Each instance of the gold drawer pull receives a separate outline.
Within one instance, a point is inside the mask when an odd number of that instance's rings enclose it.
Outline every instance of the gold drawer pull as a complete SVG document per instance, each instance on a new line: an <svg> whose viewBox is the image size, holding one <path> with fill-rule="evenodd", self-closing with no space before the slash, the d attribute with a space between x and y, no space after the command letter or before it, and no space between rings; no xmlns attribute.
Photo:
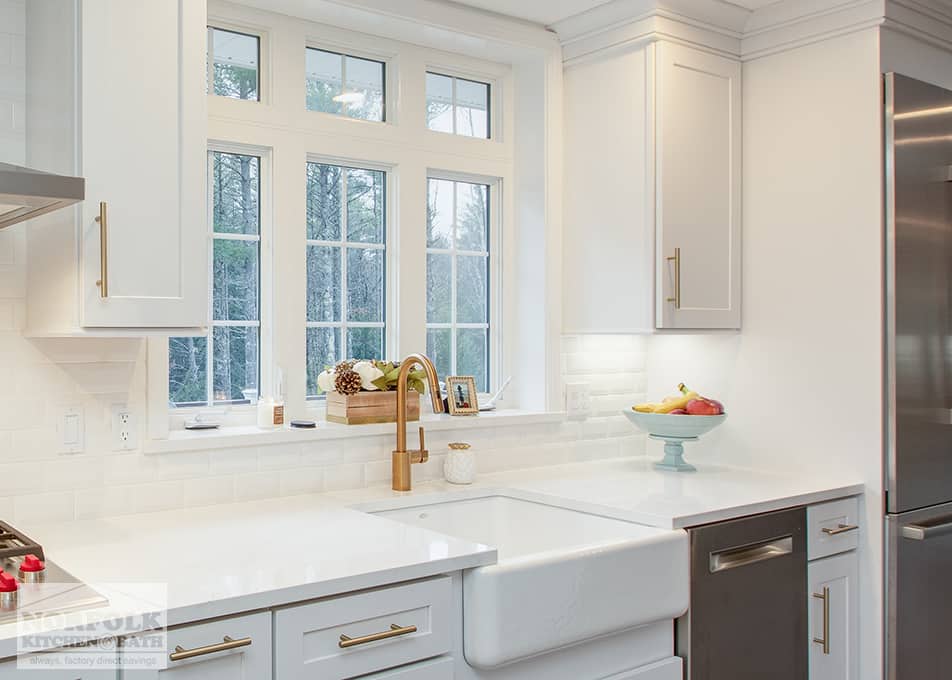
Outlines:
<svg viewBox="0 0 952 680"><path fill-rule="evenodd" d="M346 635L340 635L339 648L348 648L373 642L396 637L417 632L417 627L414 625L403 627L396 624L391 624L390 630L353 638Z"/></svg>
<svg viewBox="0 0 952 680"><path fill-rule="evenodd" d="M674 262L674 297L667 298L667 302L673 302L677 310L681 310L681 256L680 247L674 249L674 256L668 256L665 260Z"/></svg>
<svg viewBox="0 0 952 680"><path fill-rule="evenodd" d="M238 639L234 639L225 635L222 642L192 649L185 649L180 646L176 646L174 652L169 655L170 661L179 661L214 653L231 650L252 645L252 639L250 637Z"/></svg>
<svg viewBox="0 0 952 680"><path fill-rule="evenodd" d="M109 298L108 285L108 251L107 202L100 202L100 213L95 219L100 228L100 266L101 264L100 279L95 283L100 289L100 294L101 298Z"/></svg>
<svg viewBox="0 0 952 680"><path fill-rule="evenodd" d="M822 638L813 638L814 643L822 645L823 655L830 655L830 588L825 586L820 594L814 592L813 597L823 601L823 633Z"/></svg>
<svg viewBox="0 0 952 680"><path fill-rule="evenodd" d="M823 527L820 531L829 536L833 536L857 530L859 525L851 525L839 524L834 528Z"/></svg>

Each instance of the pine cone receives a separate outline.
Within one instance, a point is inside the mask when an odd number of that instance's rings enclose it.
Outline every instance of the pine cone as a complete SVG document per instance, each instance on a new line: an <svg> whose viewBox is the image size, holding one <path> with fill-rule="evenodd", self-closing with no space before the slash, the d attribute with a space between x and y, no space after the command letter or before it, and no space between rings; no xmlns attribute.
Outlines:
<svg viewBox="0 0 952 680"><path fill-rule="evenodd" d="M350 360L343 360L337 364L335 368L335 372L339 375L345 372L353 369L355 362Z"/></svg>
<svg viewBox="0 0 952 680"><path fill-rule="evenodd" d="M362 379L358 373L352 369L348 369L337 373L335 381L335 389L338 393L346 395L355 394L361 390Z"/></svg>

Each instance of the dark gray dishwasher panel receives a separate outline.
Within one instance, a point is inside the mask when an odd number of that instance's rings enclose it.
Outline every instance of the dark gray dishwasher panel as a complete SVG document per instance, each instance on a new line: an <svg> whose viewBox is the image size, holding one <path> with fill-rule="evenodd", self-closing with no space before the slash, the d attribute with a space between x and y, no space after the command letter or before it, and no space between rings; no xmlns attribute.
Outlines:
<svg viewBox="0 0 952 680"><path fill-rule="evenodd" d="M808 659L806 509L802 507L688 529L691 539L691 604L689 612L677 622L677 651L686 661L686 677L690 680L808 680Z"/></svg>

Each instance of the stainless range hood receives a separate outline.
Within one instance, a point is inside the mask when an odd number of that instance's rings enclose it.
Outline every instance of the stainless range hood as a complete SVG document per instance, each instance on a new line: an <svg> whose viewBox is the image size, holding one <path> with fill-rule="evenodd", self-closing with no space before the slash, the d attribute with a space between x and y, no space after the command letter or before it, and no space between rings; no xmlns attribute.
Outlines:
<svg viewBox="0 0 952 680"><path fill-rule="evenodd" d="M10 226L31 218L71 205L84 199L85 195L85 182L83 178L52 174L10 164L0 162L0 229Z"/></svg>

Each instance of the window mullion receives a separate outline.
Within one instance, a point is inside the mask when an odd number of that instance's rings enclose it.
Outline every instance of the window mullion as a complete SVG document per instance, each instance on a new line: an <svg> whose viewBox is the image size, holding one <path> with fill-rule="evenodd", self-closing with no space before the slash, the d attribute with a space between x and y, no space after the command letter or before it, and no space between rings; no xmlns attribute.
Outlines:
<svg viewBox="0 0 952 680"><path fill-rule="evenodd" d="M452 233L450 254L451 266L451 312L450 316L451 330L451 359L450 363L452 375L457 375L457 333L456 329L457 317L457 269L458 265L457 258L458 224L458 184L453 182L452 208L453 212L452 219ZM455 77L454 79L454 130L455 128Z"/></svg>
<svg viewBox="0 0 952 680"><path fill-rule="evenodd" d="M341 245L340 249L341 265L341 301L340 305L341 319L341 358L347 360L348 334L347 320L348 316L347 303L348 299L347 292L348 270L347 246L348 236L348 203L347 189L349 168L342 168L340 175L341 215Z"/></svg>

